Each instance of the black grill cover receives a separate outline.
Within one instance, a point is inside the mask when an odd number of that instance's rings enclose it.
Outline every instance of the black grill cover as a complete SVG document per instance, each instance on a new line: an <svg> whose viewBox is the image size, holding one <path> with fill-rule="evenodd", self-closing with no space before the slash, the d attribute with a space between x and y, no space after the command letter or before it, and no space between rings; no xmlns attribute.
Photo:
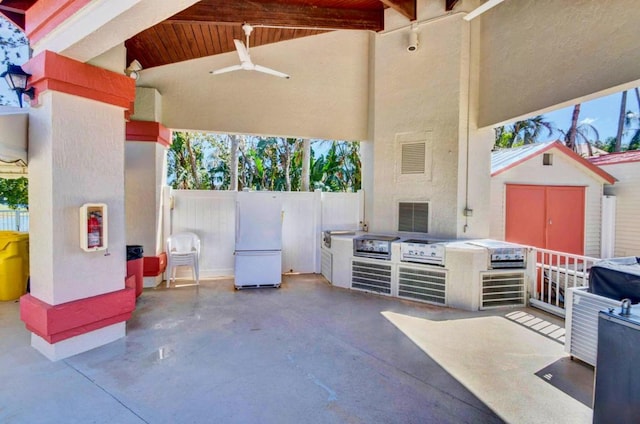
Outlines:
<svg viewBox="0 0 640 424"><path fill-rule="evenodd" d="M590 271L589 278L589 286L588 291L594 294L613 299L620 300L627 298L634 304L640 303L640 259L636 257L624 257L618 258L608 259L596 262Z"/></svg>

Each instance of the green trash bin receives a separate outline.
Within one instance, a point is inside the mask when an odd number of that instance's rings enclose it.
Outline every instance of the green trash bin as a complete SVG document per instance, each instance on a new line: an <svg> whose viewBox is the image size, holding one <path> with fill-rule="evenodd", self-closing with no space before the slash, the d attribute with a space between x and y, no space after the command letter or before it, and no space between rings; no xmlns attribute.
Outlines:
<svg viewBox="0 0 640 424"><path fill-rule="evenodd" d="M29 234L24 232L0 231L0 301L14 300L25 294L27 290L27 284L29 276Z"/></svg>

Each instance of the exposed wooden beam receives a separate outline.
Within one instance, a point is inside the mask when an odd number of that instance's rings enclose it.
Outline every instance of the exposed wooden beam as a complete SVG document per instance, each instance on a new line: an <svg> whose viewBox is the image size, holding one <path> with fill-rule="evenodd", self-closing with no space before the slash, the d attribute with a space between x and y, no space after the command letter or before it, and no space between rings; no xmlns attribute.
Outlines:
<svg viewBox="0 0 640 424"><path fill-rule="evenodd" d="M416 20L417 16L416 12L417 8L416 4L418 0L380 0L383 4L393 9L407 17L411 21Z"/></svg>
<svg viewBox="0 0 640 424"><path fill-rule="evenodd" d="M0 10L24 14L26 10L30 8L35 2L35 0L0 0Z"/></svg>
<svg viewBox="0 0 640 424"><path fill-rule="evenodd" d="M0 0L0 13L4 16L16 26L24 31L25 25L25 16L26 10L30 8L34 4L36 0Z"/></svg>
<svg viewBox="0 0 640 424"><path fill-rule="evenodd" d="M460 0L446 0L445 10L448 11L454 10L453 9L458 2Z"/></svg>
<svg viewBox="0 0 640 424"><path fill-rule="evenodd" d="M24 31L25 27L25 15L22 13L20 13L3 9L0 4L0 12L5 18L11 22L17 27Z"/></svg>
<svg viewBox="0 0 640 424"><path fill-rule="evenodd" d="M204 0L169 18L166 22L171 23L184 23L207 22L215 24L235 23L240 24L244 22L254 25L277 26L296 28L349 29L379 31L384 30L384 10L382 6L377 10L320 7L271 1L239 1L217 0Z"/></svg>

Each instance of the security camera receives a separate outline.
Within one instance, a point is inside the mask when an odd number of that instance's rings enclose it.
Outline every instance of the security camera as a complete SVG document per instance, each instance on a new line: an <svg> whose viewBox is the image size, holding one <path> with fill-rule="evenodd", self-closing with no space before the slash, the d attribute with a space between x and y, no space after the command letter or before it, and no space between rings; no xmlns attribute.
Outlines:
<svg viewBox="0 0 640 424"><path fill-rule="evenodd" d="M125 70L125 74L132 78L133 79L137 80L139 76L139 70L140 72L143 68L139 61L135 60L133 60L130 64Z"/></svg>
<svg viewBox="0 0 640 424"><path fill-rule="evenodd" d="M418 31L414 29L413 28L409 34L409 43L407 47L407 51L412 52L416 51L418 48L419 44Z"/></svg>

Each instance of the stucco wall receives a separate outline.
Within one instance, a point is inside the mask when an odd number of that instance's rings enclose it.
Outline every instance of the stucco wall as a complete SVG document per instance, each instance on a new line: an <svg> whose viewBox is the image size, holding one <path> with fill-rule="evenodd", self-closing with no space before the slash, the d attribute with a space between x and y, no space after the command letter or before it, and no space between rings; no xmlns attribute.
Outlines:
<svg viewBox="0 0 640 424"><path fill-rule="evenodd" d="M126 244L144 245L144 256L153 256L163 251L163 242L157 242L161 228L160 217L160 203L161 189L166 171L166 148L158 143L154 142L137 142L127 141L125 148L126 159L125 163L126 219Z"/></svg>
<svg viewBox="0 0 640 424"><path fill-rule="evenodd" d="M638 214L640 210L640 191L638 188L638 181L640 181L640 162L632 162L612 165L602 165L601 168L615 177L618 181L613 185L609 185L605 186L605 194L616 196L616 223L614 255L617 257L630 256L640 256L640 222L638 219Z"/></svg>
<svg viewBox="0 0 640 424"><path fill-rule="evenodd" d="M138 86L156 87L162 94L163 104L162 123L169 128L238 133L291 136L331 139L367 140L369 34L361 31L337 31L311 37L307 37L249 49L253 62L290 74L291 80L251 71L239 71L213 76L209 71L239 63L237 53L233 52L150 69L142 73Z"/></svg>
<svg viewBox="0 0 640 424"><path fill-rule="evenodd" d="M603 191L603 184L589 173L578 167L575 161L571 160L556 149L552 149L547 152L553 154L553 166L542 166L542 155L534 157L502 173L491 178L491 200L490 237L499 240L504 240L505 234L505 196L506 184L522 184L560 186L585 186L585 244L584 251L586 256L600 257L601 204Z"/></svg>
<svg viewBox="0 0 640 424"><path fill-rule="evenodd" d="M492 125L558 105L569 106L576 99L594 97L589 95L603 91L607 93L614 87L640 80L640 44L638 40L638 23L640 19L640 10L637 0L595 1L591 0L521 0L517 1L506 1L482 15L476 25L481 25L481 91L479 125L484 126Z"/></svg>
<svg viewBox="0 0 640 424"><path fill-rule="evenodd" d="M456 236L459 138L460 96L461 50L464 44L462 16L458 15L419 26L420 47L414 53L406 50L409 27L385 34L377 34L375 46L374 187L373 211L370 228L374 231L397 231L397 201L431 201L431 235ZM427 139L427 157L432 170L428 176L403 176L399 174L399 141Z"/></svg>
<svg viewBox="0 0 640 424"><path fill-rule="evenodd" d="M30 234L31 290L33 295L44 302L54 305L123 289L125 273L124 172L124 124L123 109L90 100L47 90L40 95L41 106L30 109L29 163L30 167ZM86 252L80 249L80 226L87 224L79 222L79 208L85 203L106 203L108 207L109 251Z"/></svg>

